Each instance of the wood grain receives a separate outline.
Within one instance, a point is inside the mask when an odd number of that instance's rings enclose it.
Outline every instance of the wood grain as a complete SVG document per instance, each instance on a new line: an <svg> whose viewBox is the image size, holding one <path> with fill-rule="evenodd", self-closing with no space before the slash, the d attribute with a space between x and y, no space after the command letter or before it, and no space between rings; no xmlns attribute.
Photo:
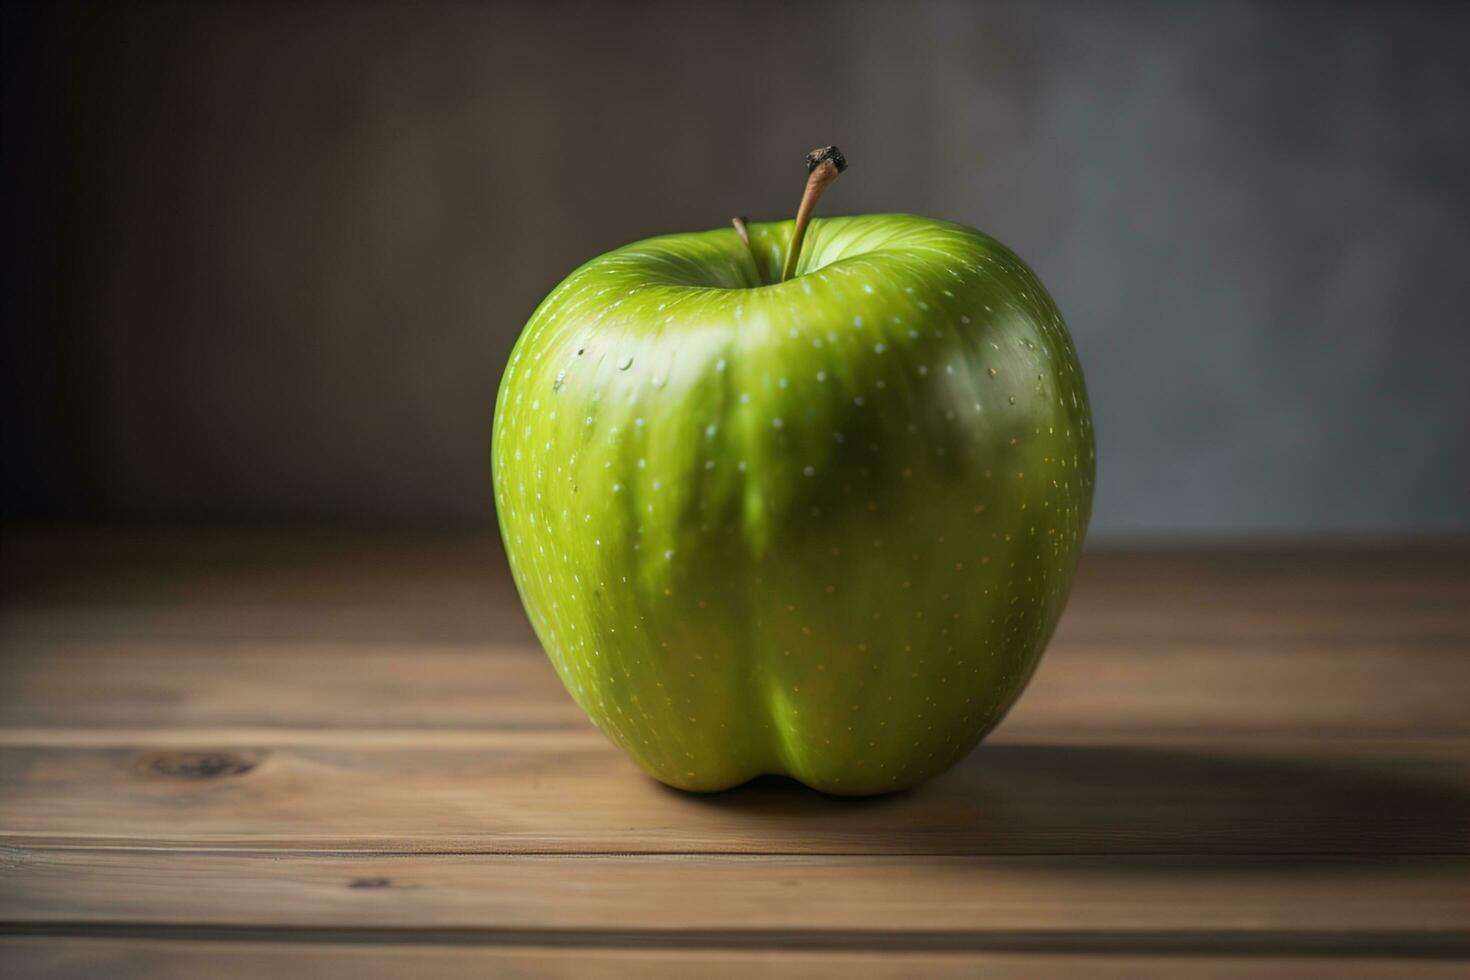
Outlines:
<svg viewBox="0 0 1470 980"><path fill-rule="evenodd" d="M426 745L390 732L385 744L367 731L297 739L290 733L173 732L140 740L128 732L102 733L115 741L101 747L88 732L77 747L17 744L0 748L0 834L25 840L130 845L485 852L646 853L1143 854L1155 853L1462 854L1470 842L1470 771L1465 738L1354 742L1345 740L1027 739L998 736L941 778L908 793L856 802L824 797L788 781L767 780L704 798L669 790L643 776L595 730L436 736Z"/></svg>
<svg viewBox="0 0 1470 980"><path fill-rule="evenodd" d="M310 642L46 641L13 642L0 664L0 728L128 728L142 731L208 727L477 730L494 729L583 729L590 724L564 691L540 649L526 645ZM1152 642L1086 641L1065 633L1054 642L1026 695L1006 722L1006 732L1174 732L1255 737L1285 734L1409 735L1470 733L1468 643L1292 640Z"/></svg>
<svg viewBox="0 0 1470 980"><path fill-rule="evenodd" d="M1102 935L1154 935L1159 943L1206 942L1205 934L1250 935L1265 946L1298 937L1373 933L1386 943L1433 940L1463 927L1470 896L1470 858L1434 859L1258 857L1091 857L1079 858L627 856L589 857L470 855L369 855L301 852L285 863L275 853L27 848L11 850L0 889L0 918L8 922L217 927L242 929L447 930L493 938L496 933L537 931L663 934L668 942L692 933L726 935L728 943L793 942L793 936L885 934L892 945L1098 944Z"/></svg>

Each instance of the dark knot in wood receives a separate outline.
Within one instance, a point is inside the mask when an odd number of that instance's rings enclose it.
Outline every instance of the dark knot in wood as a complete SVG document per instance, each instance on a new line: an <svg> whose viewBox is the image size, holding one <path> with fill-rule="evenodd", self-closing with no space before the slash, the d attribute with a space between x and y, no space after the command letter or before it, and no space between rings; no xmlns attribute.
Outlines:
<svg viewBox="0 0 1470 980"><path fill-rule="evenodd" d="M374 889L391 887L393 883L391 878L383 877L361 877L352 879L349 884L349 887L355 889Z"/></svg>
<svg viewBox="0 0 1470 980"><path fill-rule="evenodd" d="M169 752L152 755L145 763L146 770L154 774L170 778L190 780L206 780L241 775L250 772L258 765L259 759L231 752Z"/></svg>

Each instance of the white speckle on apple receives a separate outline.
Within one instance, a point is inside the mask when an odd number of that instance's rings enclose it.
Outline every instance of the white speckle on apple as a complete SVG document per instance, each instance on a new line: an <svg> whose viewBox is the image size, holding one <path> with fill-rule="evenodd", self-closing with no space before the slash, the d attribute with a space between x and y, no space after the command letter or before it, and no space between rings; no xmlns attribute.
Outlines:
<svg viewBox="0 0 1470 980"><path fill-rule="evenodd" d="M827 376L825 371L818 371L815 376L818 382L825 382Z"/></svg>
<svg viewBox="0 0 1470 980"><path fill-rule="evenodd" d="M706 427L705 432L705 437L713 437L717 432L717 425L711 424Z"/></svg>
<svg viewBox="0 0 1470 980"><path fill-rule="evenodd" d="M784 427L784 422L781 418L777 417L772 419L772 424L773 428L780 429Z"/></svg>
<svg viewBox="0 0 1470 980"><path fill-rule="evenodd" d="M803 472L804 476L809 477L813 477L816 471L814 467L810 465L804 466Z"/></svg>
<svg viewBox="0 0 1470 980"><path fill-rule="evenodd" d="M882 343L874 344L874 352L880 354L884 353L886 349L886 345Z"/></svg>

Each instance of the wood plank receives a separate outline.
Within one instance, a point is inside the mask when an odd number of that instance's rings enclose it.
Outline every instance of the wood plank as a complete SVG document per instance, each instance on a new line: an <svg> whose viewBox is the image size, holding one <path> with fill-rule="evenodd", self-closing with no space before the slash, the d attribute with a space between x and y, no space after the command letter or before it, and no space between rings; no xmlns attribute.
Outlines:
<svg viewBox="0 0 1470 980"><path fill-rule="evenodd" d="M455 729L580 729L591 725L565 691L538 647L449 644L143 642L30 642L14 645L0 661L0 729L26 727L90 729L102 727L153 728L169 727Z"/></svg>
<svg viewBox="0 0 1470 980"><path fill-rule="evenodd" d="M1420 980L1461 980L1466 963L1449 959L1319 956L1241 956L1028 954L935 952L566 949L518 945L496 947L316 943L302 944L200 940L38 938L0 937L0 955L17 977L57 980L198 980L239 980L293 978L304 980L458 980L462 978L605 978L609 980L655 980L696 976L713 980L746 980L754 975L779 980L823 980L837 976L859 980L968 980L981 975L992 980L1033 980L1038 977L1132 980L1149 975L1201 980L1271 977L1283 980L1352 980L1392 976Z"/></svg>
<svg viewBox="0 0 1470 980"><path fill-rule="evenodd" d="M1034 946L1093 948L1107 935L1135 934L1141 943L1220 945L1250 933L1261 948L1316 936L1315 943L1350 943L1349 934L1374 934L1385 944L1440 943L1458 933L1469 953L1470 858L1145 857L989 858L943 857L682 856L400 855L10 848L0 854L0 920L12 926L208 927L268 930L448 931L491 940L503 934L549 931L646 937L650 944L678 944L694 934L726 936L727 945L793 945L796 936L840 944L863 934L886 936L883 946Z"/></svg>
<svg viewBox="0 0 1470 980"><path fill-rule="evenodd" d="M1470 951L1464 920L1470 835L1470 551L1451 549L1210 550L1087 555L1067 616L1034 686L997 737L949 775L912 793L863 802L835 801L777 780L702 799L665 790L641 776L581 718L535 649L492 536L361 537L340 534L21 533L0 546L0 840L0 959L21 974L111 976L663 975L1021 975L1448 975Z"/></svg>
<svg viewBox="0 0 1470 980"><path fill-rule="evenodd" d="M299 639L425 642L527 642L531 639L494 534L360 534L327 531L67 530L7 528L0 554L0 639ZM1129 640L1306 638L1464 641L1470 638L1470 549L1464 545L1401 547L1305 546L1294 548L1245 546L1157 549L1148 552L1093 550L1084 557L1064 628L1079 638Z"/></svg>
<svg viewBox="0 0 1470 980"><path fill-rule="evenodd" d="M263 729L224 738L205 732L160 732L146 741L127 731L93 733L115 742L83 747L15 745L0 749L0 832L17 842L413 851L616 853L1175 854L1461 854L1470 842L1470 772L1467 739L1347 740L1012 737L1003 732L946 775L911 792L857 802L830 799L785 781L763 780L720 795L694 796L666 789L637 773L618 751L593 731L472 733L461 736L432 732L428 744L371 742L371 732L340 731L315 740Z"/></svg>
<svg viewBox="0 0 1470 980"><path fill-rule="evenodd" d="M506 560L494 533L375 533L305 529L5 529L0 557L0 642L42 637L118 639L320 639L421 642L533 642L533 637L512 585Z"/></svg>
<svg viewBox="0 0 1470 980"><path fill-rule="evenodd" d="M585 728L589 723L562 689L544 656L534 647L481 644L26 641L12 644L0 660L0 726L12 728L359 728L451 730ZM1161 732L1378 736L1470 733L1470 661L1459 644L1316 641L1188 642L1161 644L1081 640L1059 636L1007 725L1007 732Z"/></svg>

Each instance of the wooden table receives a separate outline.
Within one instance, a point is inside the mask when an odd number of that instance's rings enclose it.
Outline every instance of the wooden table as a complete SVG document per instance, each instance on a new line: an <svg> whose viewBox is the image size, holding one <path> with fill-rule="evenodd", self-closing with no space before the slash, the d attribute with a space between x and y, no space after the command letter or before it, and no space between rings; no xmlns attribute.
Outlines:
<svg viewBox="0 0 1470 980"><path fill-rule="evenodd" d="M91 533L9 530L3 540L0 670L0 975L88 977L809 976L1467 976L1470 935L1470 555L1462 550L1190 550L1090 554L1063 625L1033 685L1004 727L955 771L918 791L864 802L838 801L774 779L711 798L683 795L646 780L581 717L533 643L492 538L287 533Z"/></svg>

